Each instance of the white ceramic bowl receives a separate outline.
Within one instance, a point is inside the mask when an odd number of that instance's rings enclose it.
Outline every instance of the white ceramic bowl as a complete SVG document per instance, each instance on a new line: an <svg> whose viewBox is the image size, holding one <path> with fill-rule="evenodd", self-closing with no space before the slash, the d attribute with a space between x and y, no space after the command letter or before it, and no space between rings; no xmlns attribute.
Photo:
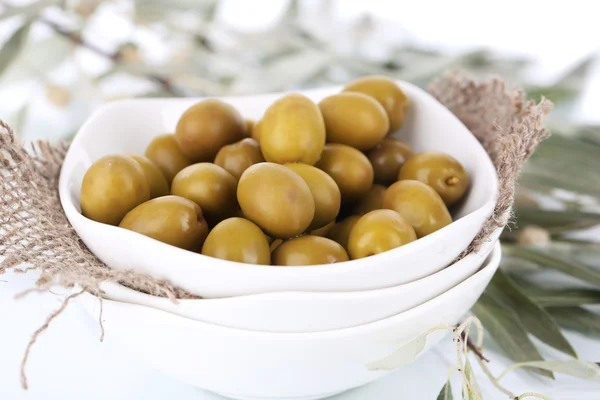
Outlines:
<svg viewBox="0 0 600 400"><path fill-rule="evenodd" d="M226 327L265 332L298 333L324 331L351 327L373 322L408 310L445 292L474 274L482 265L493 248L497 238L501 232L500 228L479 252L470 254L461 260L438 272L413 282L393 287L366 291L348 292L279 292L241 296L218 299L181 300L176 303L168 299L145 294L114 283L108 283L101 285L107 299L122 302L147 306L192 319Z"/></svg>
<svg viewBox="0 0 600 400"><path fill-rule="evenodd" d="M370 370L367 365L387 357L403 345L435 327L455 325L468 312L486 287L498 267L501 256L500 244L496 242L494 250L482 269L463 282L438 297L403 313L372 323L351 328L313 333L273 333L249 331L223 327L197 321L148 307L105 300L103 304L103 322L107 339L165 374L192 385L238 399L273 399L304 400L321 398L374 381L389 372ZM98 317L99 303L97 297L87 294L78 298L96 322ZM424 351L428 350L446 335L446 331L438 331L428 335Z"/></svg>
<svg viewBox="0 0 600 400"><path fill-rule="evenodd" d="M412 102L404 126L395 135L409 142L416 151L437 150L451 154L463 164L471 177L471 184L466 197L453 211L454 222L441 230L409 244L376 256L342 263L309 267L286 267L258 266L225 261L182 250L130 231L92 221L80 214L79 197L81 183L86 170L95 160L107 154L132 152L142 154L152 138L165 132L173 131L182 112L200 99L153 99L120 101L106 105L91 116L83 125L72 142L62 168L59 186L61 201L69 221L90 250L112 269L133 269L160 279L166 279L190 292L206 298L223 297L281 291L357 291L395 286L425 277L449 265L477 234L485 220L492 212L497 194L497 177L489 156L475 138L453 114L420 88L404 82L398 82ZM233 105L247 118L259 118L267 107L283 94L223 98ZM340 91L340 86L301 92L315 101Z"/></svg>

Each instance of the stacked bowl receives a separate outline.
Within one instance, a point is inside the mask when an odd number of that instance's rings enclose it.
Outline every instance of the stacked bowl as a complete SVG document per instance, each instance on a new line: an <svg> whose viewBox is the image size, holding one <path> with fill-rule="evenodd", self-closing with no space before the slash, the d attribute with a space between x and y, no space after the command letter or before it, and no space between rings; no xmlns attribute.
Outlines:
<svg viewBox="0 0 600 400"><path fill-rule="evenodd" d="M146 294L115 283L104 283L103 320L107 335L157 369L186 383L236 399L314 399L326 397L373 381L390 372L372 367L373 363L390 355L400 347L435 327L455 325L468 312L488 284L500 262L499 230L491 235L481 249L456 261L479 232L494 208L498 192L496 171L488 155L471 133L453 114L423 90L400 80L399 85L411 102L402 128L394 134L410 144L416 151L435 150L450 154L462 164L469 175L470 185L462 201L452 209L452 223L411 243L373 256L332 264L305 267L252 265L223 260L180 249L132 231L94 221L83 216L80 205L80 195L83 177L92 163L105 155L117 153L142 153L155 136L174 130L179 116L199 99L149 99L114 102L100 109L84 124L72 142L61 171L59 190L64 211L75 230L91 251L110 267L117 270L132 270L159 279L163 279L201 298L175 301ZM222 98L249 118L260 118L267 107L284 94ZM340 86L300 92L315 102L340 91ZM91 295L85 295L82 301L87 310L97 316L100 302ZM439 331L429 335L422 353L442 339L447 332Z"/></svg>

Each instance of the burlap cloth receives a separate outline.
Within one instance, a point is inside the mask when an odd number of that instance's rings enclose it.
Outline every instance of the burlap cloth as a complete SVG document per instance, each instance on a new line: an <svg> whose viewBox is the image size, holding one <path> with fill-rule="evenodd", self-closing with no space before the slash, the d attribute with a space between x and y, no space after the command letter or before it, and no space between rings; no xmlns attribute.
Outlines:
<svg viewBox="0 0 600 400"><path fill-rule="evenodd" d="M37 270L40 274L34 290L46 290L55 284L67 287L77 287L81 290L66 299L62 307L50 316L44 325L34 333L24 357L23 368L30 348L38 336L64 308L70 299L86 291L99 294L99 282L115 281L150 294L176 299L195 297L170 283L131 271L116 271L108 267L89 251L69 223L62 209L58 193L58 178L68 143L51 144L43 140L26 146L19 142L10 127L0 120L0 257L6 257L0 264L0 274L9 269L20 271ZM431 82L428 91L458 117L478 139L490 155L498 172L499 184L499 196L494 211L470 246L463 252L462 257L479 248L495 230L508 224L514 199L516 182L521 168L540 141L548 137L549 133L544 127L544 120L552 108L552 103L543 99L538 103L527 101L522 90L509 88L501 79L493 78L477 81L458 71L453 71ZM22 372L22 385L26 387L25 377Z"/></svg>

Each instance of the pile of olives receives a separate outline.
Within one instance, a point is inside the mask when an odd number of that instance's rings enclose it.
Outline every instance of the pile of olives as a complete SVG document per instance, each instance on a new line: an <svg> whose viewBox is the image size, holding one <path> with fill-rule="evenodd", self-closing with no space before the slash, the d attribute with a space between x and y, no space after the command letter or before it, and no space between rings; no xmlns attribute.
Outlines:
<svg viewBox="0 0 600 400"><path fill-rule="evenodd" d="M406 143L389 135L403 125L409 101L394 81L379 75L354 80L339 93L326 97L317 104L301 94L287 94L272 103L258 122L245 120L233 106L216 99L204 100L190 107L180 117L174 134L159 135L147 146L145 155L115 154L98 159L86 172L81 187L81 208L83 215L95 221L118 226L183 249L226 260L263 265L313 265L339 262L375 255L404 245L438 230L452 222L449 209L463 197L469 184L469 177L461 164L450 155L432 151L417 153Z"/></svg>

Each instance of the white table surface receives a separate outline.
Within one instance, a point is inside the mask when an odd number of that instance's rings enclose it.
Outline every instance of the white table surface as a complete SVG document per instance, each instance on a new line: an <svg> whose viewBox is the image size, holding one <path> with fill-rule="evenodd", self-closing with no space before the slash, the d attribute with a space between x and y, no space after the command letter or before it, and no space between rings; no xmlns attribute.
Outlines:
<svg viewBox="0 0 600 400"><path fill-rule="evenodd" d="M23 298L15 299L16 294L32 287L36 273L16 274L10 272L0 276L0 400L42 399L46 400L95 399L128 400L144 399L216 400L222 397L188 386L147 367L119 352L111 343L111 331L106 332L105 342L99 342L100 329L97 321L75 303L71 304L40 337L32 350L27 367L27 374L30 386L26 392L19 385L19 366L26 346L32 333L43 323L47 315L58 307L66 291L51 293L33 293ZM423 400L435 399L445 380L449 367L456 359L452 341L448 338L412 365L404 368L375 383L347 392L332 399L339 400L375 399L380 400L414 399ZM502 380L505 386L518 394L530 391L538 391L557 400L597 400L600 396L600 384L559 375L555 381L542 380L525 372L515 371ZM569 332L569 337L579 354L592 361L600 362L600 342ZM475 364L475 369L485 400L505 399L508 398L495 390ZM492 360L490 367L497 375L511 362L498 353L489 351L485 354ZM456 373L453 380L455 395L459 399L460 382Z"/></svg>

